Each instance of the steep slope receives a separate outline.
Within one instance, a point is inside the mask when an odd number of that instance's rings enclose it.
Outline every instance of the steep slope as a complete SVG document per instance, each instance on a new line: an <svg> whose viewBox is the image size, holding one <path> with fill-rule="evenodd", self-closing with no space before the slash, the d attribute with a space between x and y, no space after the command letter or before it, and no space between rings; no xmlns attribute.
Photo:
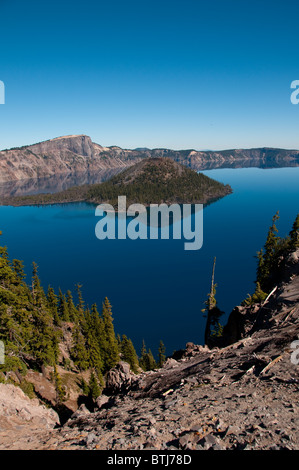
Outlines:
<svg viewBox="0 0 299 470"><path fill-rule="evenodd" d="M50 449L137 450L142 449L165 450L244 450L268 450L299 450L298 363L294 343L299 333L299 249L286 258L286 276L266 304L243 307L233 321L242 323L246 316L247 329L237 340L223 348L210 349L190 343L174 358L168 359L161 369L136 375L132 374L121 363L111 371L107 380L109 387L98 402L98 408L92 413L82 406L61 428L41 431L36 429L32 432L30 441L24 439L24 429L0 430L0 449Z"/></svg>
<svg viewBox="0 0 299 470"><path fill-rule="evenodd" d="M218 151L210 151L157 149L138 148L133 150L125 149L115 146L105 147L93 142L89 136L83 135L72 135L59 137L31 145L0 151L0 182L5 182L30 178L39 178L62 174L88 172L94 172L105 169L126 167L145 158L154 157L167 157L198 170L221 167L255 166L270 167L281 165L299 165L299 150L292 150L267 148L247 149L238 149Z"/></svg>
<svg viewBox="0 0 299 470"><path fill-rule="evenodd" d="M31 427L30 422L24 423L26 414L4 422L0 431L0 449L77 450L138 450L143 449L164 450L252 450L299 450L299 412L298 401L299 365L299 249L285 253L279 264L280 279L265 301L248 306L236 306L229 319L224 336L225 346L210 348L187 343L185 351L179 351L165 362L162 368L137 375L131 372L127 363L120 362L106 375L104 393L97 401L95 410L90 411L83 404L62 427L54 429ZM44 412L35 409L33 413L37 416ZM26 406L20 403L20 409Z"/></svg>

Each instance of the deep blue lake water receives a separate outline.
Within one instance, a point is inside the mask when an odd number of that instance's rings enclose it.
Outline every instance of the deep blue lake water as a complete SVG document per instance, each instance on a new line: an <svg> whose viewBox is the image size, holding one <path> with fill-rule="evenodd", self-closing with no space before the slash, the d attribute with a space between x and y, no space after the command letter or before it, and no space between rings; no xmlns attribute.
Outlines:
<svg viewBox="0 0 299 470"><path fill-rule="evenodd" d="M10 257L24 260L26 271L30 277L32 260L38 264L41 281L46 290L49 283L58 291L59 286L64 292L69 289L73 291L75 300L75 284L80 283L86 303L90 305L95 302L100 306L106 295L113 306L115 331L131 338L139 354L143 338L156 356L160 338L164 341L168 354L185 346L188 340L202 345L205 322L202 312L209 291L213 261L216 255L215 280L217 284L217 298L219 307L227 313L220 321L224 324L231 309L253 291L256 267L255 253L263 246L272 217L278 210L281 216L278 225L280 236L286 236L299 210L299 168L264 169L253 168L208 170L203 173L222 182L230 184L233 190L232 194L206 207L203 212L203 247L197 251L184 251L184 240L98 240L95 235L95 227L98 219L95 215L95 207L85 203L39 207L0 207L0 228L3 233L0 243L8 246Z"/></svg>

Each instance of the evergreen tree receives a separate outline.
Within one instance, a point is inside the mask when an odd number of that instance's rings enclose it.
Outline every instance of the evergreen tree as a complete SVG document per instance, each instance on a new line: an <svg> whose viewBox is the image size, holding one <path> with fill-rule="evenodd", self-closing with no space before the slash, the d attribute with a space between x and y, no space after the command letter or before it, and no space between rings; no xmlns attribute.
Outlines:
<svg viewBox="0 0 299 470"><path fill-rule="evenodd" d="M292 229L290 232L290 248L292 251L297 249L298 247L299 249L299 212L293 224Z"/></svg>
<svg viewBox="0 0 299 470"><path fill-rule="evenodd" d="M14 259L12 264L15 272L19 281L23 281L25 279L24 266L22 261L15 259Z"/></svg>
<svg viewBox="0 0 299 470"><path fill-rule="evenodd" d="M280 277L280 264L287 252L295 250L299 245L299 213L297 216L288 237L281 238L277 235L278 231L276 225L276 223L279 218L279 212L277 212L272 219L272 223L269 229L265 245L257 254L258 263L256 281L256 288L254 294L243 301L243 304L248 305L255 303L263 302L276 284Z"/></svg>
<svg viewBox="0 0 299 470"><path fill-rule="evenodd" d="M147 352L146 346L144 340L143 340L142 344L141 353L140 357L139 362L140 367L145 371L153 370L153 369L157 368L157 365L153 355L150 349Z"/></svg>
<svg viewBox="0 0 299 470"><path fill-rule="evenodd" d="M11 265L6 247L0 247L0 340L5 343L5 353L6 355L5 364L0 366L1 371L22 369L24 355L29 353L29 342L31 338L32 330L31 314L32 304L31 292L28 287L23 281L23 277L20 273L19 267L23 264L15 260Z"/></svg>
<svg viewBox="0 0 299 470"><path fill-rule="evenodd" d="M146 370L146 358L147 354L146 345L144 340L143 338L142 345L140 354L139 363L140 367L144 370Z"/></svg>
<svg viewBox="0 0 299 470"><path fill-rule="evenodd" d="M71 356L75 364L78 366L79 370L87 370L89 366L89 362L88 353L87 354L85 339L78 325L75 325L75 326L72 333L73 341L73 346L71 349Z"/></svg>
<svg viewBox="0 0 299 470"><path fill-rule="evenodd" d="M121 352L121 344L122 340L120 334L118 333L116 337L118 346L119 352Z"/></svg>
<svg viewBox="0 0 299 470"><path fill-rule="evenodd" d="M45 365L47 364L52 365L55 363L55 359L57 355L57 339L55 338L56 334L53 323L53 319L47 307L47 300L41 285L38 275L36 263L33 263L32 288L32 294L34 306L32 313L33 327L30 342L30 346L31 350L34 354L39 366Z"/></svg>
<svg viewBox="0 0 299 470"><path fill-rule="evenodd" d="M245 305L252 305L255 303L259 303L263 302L266 298L267 297L267 293L263 292L260 286L260 282L256 282L256 288L254 294L250 296L249 294L248 298L242 303Z"/></svg>
<svg viewBox="0 0 299 470"><path fill-rule="evenodd" d="M78 313L76 307L75 307L72 294L70 290L69 289L66 293L66 299L69 321L74 322L77 320Z"/></svg>
<svg viewBox="0 0 299 470"><path fill-rule="evenodd" d="M47 304L50 311L52 315L54 324L57 326L61 326L61 323L58 312L58 300L53 288L50 286L48 287L47 296Z"/></svg>
<svg viewBox="0 0 299 470"><path fill-rule="evenodd" d="M106 297L103 303L102 310L102 316L104 324L104 330L105 342L106 348L104 352L104 370L106 371L114 367L119 361L119 354L118 345L114 330L112 312L110 303L107 297Z"/></svg>
<svg viewBox="0 0 299 470"><path fill-rule="evenodd" d="M219 321L220 317L225 313L219 309L217 305L216 294L216 289L217 285L214 281L215 275L216 257L215 256L213 265L211 285L210 291L208 295L208 300L204 303L206 303L206 309L203 311L206 312L207 318L204 337L206 346L207 345L212 348L215 337L219 337L222 331L222 327Z"/></svg>
<svg viewBox="0 0 299 470"><path fill-rule="evenodd" d="M106 337L104 321L102 317L100 317L96 304L93 304L91 308L92 330L93 328L94 337L97 342L99 348L99 352L102 360L103 362L103 370L106 369L105 364L106 354L108 350L108 344L106 340Z"/></svg>
<svg viewBox="0 0 299 470"><path fill-rule="evenodd" d="M62 384L62 380L59 374L58 373L56 365L54 365L54 379L56 395L56 404L60 405L66 398L66 393L65 389Z"/></svg>
<svg viewBox="0 0 299 470"><path fill-rule="evenodd" d="M158 367L160 368L162 367L164 363L166 358L165 353L166 349L164 344L162 340L161 340L159 344L158 355Z"/></svg>
<svg viewBox="0 0 299 470"><path fill-rule="evenodd" d="M94 400L100 396L101 394L101 388L96 377L96 376L92 370L91 373L90 378L88 386L89 390L89 396Z"/></svg>
<svg viewBox="0 0 299 470"><path fill-rule="evenodd" d="M272 223L268 231L268 233L264 248L264 250L261 250L257 255L258 259L257 278L256 282L259 282L260 288L266 292L270 290L271 284L271 280L272 274L275 269L277 262L278 255L280 247L280 238L277 236L278 230L276 226L276 223L279 218L279 211L272 217Z"/></svg>
<svg viewBox="0 0 299 470"><path fill-rule="evenodd" d="M59 287L58 304L58 309L59 317L62 321L67 322L69 322L70 321L68 305L66 298L66 297L62 292L60 288Z"/></svg>
<svg viewBox="0 0 299 470"><path fill-rule="evenodd" d="M64 334L63 321L72 321L72 345L70 353L74 363L81 371L91 369L99 386L103 385L102 372L108 371L119 361L120 347L122 346L124 354L134 370L138 367L137 356L131 340L124 338L118 341L115 335L111 307L108 298L104 300L100 316L95 303L90 310L85 308L80 285L77 286L78 298L78 309L74 304L71 291L64 295L60 288L57 296L53 288L49 285L46 296L39 278L37 265L33 262L32 281L30 285L26 285L23 264L20 260L10 261L6 247L0 247L0 340L4 342L6 356L4 365L0 365L0 372L10 370L25 371L27 363L33 364L41 369L46 365L54 366L53 378L57 391L57 401L61 402L63 398L63 390L61 390L61 381L57 369L59 358L59 343ZM70 366L70 360L64 360L63 364L66 368Z"/></svg>
<svg viewBox="0 0 299 470"><path fill-rule="evenodd" d="M45 303L46 297L40 282L38 275L38 267L37 265L34 261L32 264L33 268L32 275L32 295L33 301L38 308L41 308Z"/></svg>
<svg viewBox="0 0 299 470"><path fill-rule="evenodd" d="M77 321L79 322L84 320L84 314L85 304L83 298L81 289L82 285L78 284L76 286L78 300L77 309L77 314L78 318Z"/></svg>
<svg viewBox="0 0 299 470"><path fill-rule="evenodd" d="M93 329L89 328L87 332L86 333L86 347L88 355L89 367L94 368L96 371L99 378L101 375L101 371L103 370L104 366L103 360L101 356L101 352L100 350L99 343L94 333Z"/></svg>
<svg viewBox="0 0 299 470"><path fill-rule="evenodd" d="M35 309L32 314L33 320L33 326L32 335L30 343L30 348L35 357L36 361L40 367L44 365L54 365L58 354L57 350L58 346L58 342L54 328L49 314L44 308L43 310Z"/></svg>
<svg viewBox="0 0 299 470"><path fill-rule="evenodd" d="M146 363L146 370L153 370L157 368L157 365L153 355L150 349L149 349L147 354Z"/></svg>
<svg viewBox="0 0 299 470"><path fill-rule="evenodd" d="M137 374L138 372L139 363L138 362L138 358L134 347L132 341L128 339L126 335L122 335L121 345L121 349L122 359L126 362L130 364L130 367L133 372Z"/></svg>
<svg viewBox="0 0 299 470"><path fill-rule="evenodd" d="M83 395L84 395L88 396L89 394L89 387L85 380L83 379L85 378L81 378L80 387L82 391Z"/></svg>

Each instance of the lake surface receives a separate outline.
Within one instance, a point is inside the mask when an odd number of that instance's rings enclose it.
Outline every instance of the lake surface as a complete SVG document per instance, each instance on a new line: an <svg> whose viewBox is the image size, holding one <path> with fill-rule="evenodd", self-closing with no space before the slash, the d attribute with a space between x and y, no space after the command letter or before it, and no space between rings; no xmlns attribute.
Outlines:
<svg viewBox="0 0 299 470"><path fill-rule="evenodd" d="M0 207L0 229L3 233L0 243L8 246L10 257L24 260L27 274L31 276L31 264L34 260L39 266L40 278L45 289L51 284L57 292L59 287L64 291L71 289L76 301L75 284L81 283L84 298L89 305L95 302L100 306L106 295L113 306L114 323L116 332L130 336L139 354L143 338L156 356L160 339L164 341L168 354L185 346L188 340L202 345L205 323L202 310L209 291L214 255L216 259L215 281L217 285L216 295L219 307L226 312L220 323L225 323L232 308L253 292L256 267L255 253L263 246L272 217L278 210L281 216L277 224L281 237L288 233L299 210L299 167L292 168L265 169L253 168L207 170L205 174L232 187L234 193L204 208L203 215L203 247L197 251L184 251L184 240L98 240L95 235L95 226L99 219L95 215L95 206L83 203L37 207Z"/></svg>

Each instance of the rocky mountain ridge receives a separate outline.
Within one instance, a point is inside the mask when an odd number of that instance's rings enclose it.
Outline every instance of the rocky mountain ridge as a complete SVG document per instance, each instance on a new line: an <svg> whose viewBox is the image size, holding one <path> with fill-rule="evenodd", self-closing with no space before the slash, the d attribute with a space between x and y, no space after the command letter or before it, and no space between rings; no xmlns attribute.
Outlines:
<svg viewBox="0 0 299 470"><path fill-rule="evenodd" d="M69 174L92 173L107 169L124 168L145 158L154 157L168 157L178 162L197 170L212 168L247 166L257 166L268 167L299 164L299 150L263 148L251 149L238 149L219 151L178 150L164 149L150 149L144 148L129 150L115 146L105 147L93 142L89 136L83 135L73 135L69 136L63 136L31 145L0 151L0 183L33 178L44 178L56 175Z"/></svg>
<svg viewBox="0 0 299 470"><path fill-rule="evenodd" d="M62 426L49 428L49 422L38 428L28 421L20 411L24 405L18 404L14 422L1 422L0 437L0 449L50 449L137 450L141 449L172 450L280 449L299 450L299 405L298 401L299 367L298 341L299 335L299 250L287 255L282 265L280 282L275 287L265 301L248 306L239 306L234 309L225 328L221 345L211 349L190 343L186 347L167 360L162 368L136 375L131 372L128 364L121 362L108 373L103 394L99 397L93 410L82 404Z"/></svg>

